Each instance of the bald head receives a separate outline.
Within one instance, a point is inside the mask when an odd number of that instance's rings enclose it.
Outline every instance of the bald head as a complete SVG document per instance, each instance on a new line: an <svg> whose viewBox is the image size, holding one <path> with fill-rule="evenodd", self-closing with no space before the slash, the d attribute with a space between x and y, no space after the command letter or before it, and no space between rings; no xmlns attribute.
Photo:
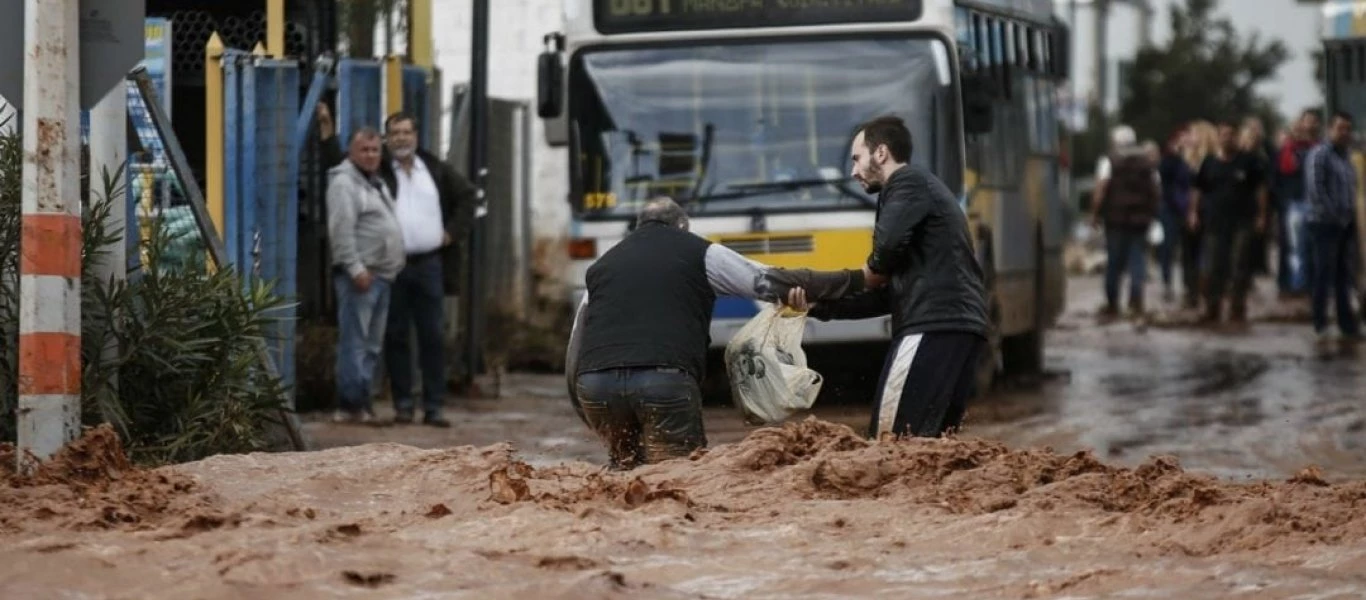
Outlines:
<svg viewBox="0 0 1366 600"><path fill-rule="evenodd" d="M638 215L636 225L639 226L649 222L657 222L688 231L689 220L686 211L673 200L667 197L659 197L649 201L643 206Z"/></svg>

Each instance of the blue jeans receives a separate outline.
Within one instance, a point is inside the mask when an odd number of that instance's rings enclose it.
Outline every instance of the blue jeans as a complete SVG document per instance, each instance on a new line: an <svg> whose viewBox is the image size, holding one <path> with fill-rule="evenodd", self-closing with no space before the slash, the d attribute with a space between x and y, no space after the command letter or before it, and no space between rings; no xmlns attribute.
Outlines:
<svg viewBox="0 0 1366 600"><path fill-rule="evenodd" d="M1314 328L1319 333L1327 328L1326 307L1330 288L1334 288L1338 327L1344 335L1358 335L1360 328L1356 316L1352 311L1351 296L1354 286L1354 262L1357 251L1358 242L1355 224L1342 225L1313 223L1309 226L1313 251L1314 276L1312 280L1312 315Z"/></svg>
<svg viewBox="0 0 1366 600"><path fill-rule="evenodd" d="M333 280L337 302L339 334L336 361L336 375L340 409L351 412L370 412L373 380L385 334L391 283L379 278L373 278L370 287L364 292L357 290L349 274L334 270Z"/></svg>
<svg viewBox="0 0 1366 600"><path fill-rule="evenodd" d="M444 297L442 261L436 253L419 257L410 256L408 262L394 282L390 306L384 352L396 411L401 414L410 414L414 411L413 384L413 364L410 341L410 324L416 327L422 381L423 409L427 417L441 416L445 388L443 326L443 301Z"/></svg>
<svg viewBox="0 0 1366 600"><path fill-rule="evenodd" d="M1309 280L1313 268L1309 265L1310 243L1306 218L1308 209L1307 203L1302 199L1292 199L1285 203L1280 214L1281 222L1280 275L1277 280L1281 290L1289 292L1304 292L1310 288Z"/></svg>
<svg viewBox="0 0 1366 600"><path fill-rule="evenodd" d="M585 419L590 427L608 444L612 467L616 469L628 469L638 465L687 456L707 444L702 419L700 387L695 379L683 370L669 367L630 367L581 373L577 379L577 397Z"/></svg>
<svg viewBox="0 0 1366 600"><path fill-rule="evenodd" d="M1113 227L1109 227L1106 231L1107 261L1104 284L1107 302L1110 307L1118 308L1121 280L1127 270L1130 278L1130 308L1141 308L1147 262L1147 249L1146 228L1142 230L1135 230Z"/></svg>

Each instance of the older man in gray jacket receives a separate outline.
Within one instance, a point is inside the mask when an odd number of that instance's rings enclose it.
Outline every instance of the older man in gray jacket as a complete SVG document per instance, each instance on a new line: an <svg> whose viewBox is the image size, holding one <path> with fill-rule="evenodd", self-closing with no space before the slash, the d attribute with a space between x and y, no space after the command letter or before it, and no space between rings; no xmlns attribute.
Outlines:
<svg viewBox="0 0 1366 600"><path fill-rule="evenodd" d="M374 419L371 401L372 381L384 339L391 284L405 264L405 251L393 201L380 181L381 139L377 130L367 127L356 131L350 139L347 158L329 171L329 182L327 192L328 230L333 266L333 280L337 302L339 332L336 371L339 406L334 420L368 422Z"/></svg>

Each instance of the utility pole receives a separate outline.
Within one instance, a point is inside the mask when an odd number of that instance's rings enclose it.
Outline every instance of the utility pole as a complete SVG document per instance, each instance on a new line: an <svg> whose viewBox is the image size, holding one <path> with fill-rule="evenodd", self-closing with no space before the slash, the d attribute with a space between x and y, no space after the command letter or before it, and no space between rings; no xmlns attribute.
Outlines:
<svg viewBox="0 0 1366 600"><path fill-rule="evenodd" d="M473 29L471 54L470 103L470 142L468 173L476 191L476 204L470 228L467 277L465 292L468 298L465 320L466 361L465 386L467 397L475 396L474 379L479 365L482 333L479 326L483 309L483 295L479 285L483 266L481 231L485 209L485 190L487 179L487 82L490 15L489 0L473 0Z"/></svg>
<svg viewBox="0 0 1366 600"><path fill-rule="evenodd" d="M1108 42L1108 34L1109 0L1093 0L1092 6L1093 12L1093 57L1094 61L1093 72L1095 101L1103 114L1107 106L1108 70L1106 47Z"/></svg>
<svg viewBox="0 0 1366 600"><path fill-rule="evenodd" d="M89 153L89 205L93 206L100 201L107 202L109 210L106 222L110 231L121 231L120 241L103 249L104 255L95 266L95 274L100 283L121 282L125 280L127 271L127 245L124 241L131 227L136 227L137 223L127 224L128 210L127 186L128 176L126 165L128 144L127 135L127 83L119 82L90 110ZM111 361L117 358L119 350L116 339L112 336L102 355L103 360ZM110 379L113 390L117 393L117 377ZM107 190L104 180L106 173L112 185ZM115 315L100 315L104 318L111 318Z"/></svg>
<svg viewBox="0 0 1366 600"><path fill-rule="evenodd" d="M79 103L80 55L78 0L26 0L24 16L23 145L18 382L18 461L23 469L25 452L46 460L78 435L80 422L81 362L81 272L80 123Z"/></svg>

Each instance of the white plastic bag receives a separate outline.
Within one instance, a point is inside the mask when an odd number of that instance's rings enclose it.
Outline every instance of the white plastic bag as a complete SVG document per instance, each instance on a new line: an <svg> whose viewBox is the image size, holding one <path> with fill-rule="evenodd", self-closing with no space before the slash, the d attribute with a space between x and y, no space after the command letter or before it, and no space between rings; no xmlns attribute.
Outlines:
<svg viewBox="0 0 1366 600"><path fill-rule="evenodd" d="M731 386L732 399L751 424L767 424L779 422L794 414L810 408L814 403L822 385L822 376L808 368L801 342L807 315L766 303L763 309L735 334L726 347L725 362Z"/></svg>
<svg viewBox="0 0 1366 600"><path fill-rule="evenodd" d="M1147 239L1151 246L1160 246L1164 242L1165 236L1165 231L1160 221L1154 220L1150 225L1147 235Z"/></svg>

